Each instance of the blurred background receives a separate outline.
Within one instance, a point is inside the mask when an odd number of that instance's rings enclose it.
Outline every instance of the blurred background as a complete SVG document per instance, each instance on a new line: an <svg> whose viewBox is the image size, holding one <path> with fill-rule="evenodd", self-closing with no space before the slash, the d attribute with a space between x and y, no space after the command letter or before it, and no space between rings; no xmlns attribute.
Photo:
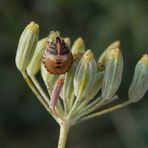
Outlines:
<svg viewBox="0 0 148 148"><path fill-rule="evenodd" d="M15 54L19 37L25 26L31 21L37 22L40 26L40 38L47 36L50 30L59 30L63 36L70 36L73 42L77 37L82 36L86 42L86 47L92 49L97 59L102 51L111 43L116 40L121 40L122 51L124 58L124 71L122 84L118 92L119 96L123 101L127 99L128 88L132 79L135 64L144 53L148 53L148 0L114 0L110 1L106 0L98 1L100 0L1 0L0 3L0 148L56 148L58 139L59 128L57 124L45 110L39 102L26 84L20 73L16 68L15 63ZM148 92L141 101L126 108L89 121L72 128L68 138L67 148L148 148Z"/></svg>

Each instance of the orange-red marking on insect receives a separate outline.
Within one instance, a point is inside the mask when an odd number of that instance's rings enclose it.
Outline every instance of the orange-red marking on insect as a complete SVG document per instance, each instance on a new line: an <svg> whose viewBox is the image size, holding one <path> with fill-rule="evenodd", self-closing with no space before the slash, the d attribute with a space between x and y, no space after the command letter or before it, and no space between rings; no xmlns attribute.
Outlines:
<svg viewBox="0 0 148 148"><path fill-rule="evenodd" d="M50 104L51 109L55 110L54 109L55 107L59 98L62 88L64 84L64 77L61 77L57 79L53 87L50 97L51 97Z"/></svg>

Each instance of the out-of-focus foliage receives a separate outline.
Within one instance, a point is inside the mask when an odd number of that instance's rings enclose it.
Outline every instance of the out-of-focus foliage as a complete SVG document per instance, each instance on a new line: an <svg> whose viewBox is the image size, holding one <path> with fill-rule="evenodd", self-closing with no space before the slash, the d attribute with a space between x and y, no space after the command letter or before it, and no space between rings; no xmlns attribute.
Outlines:
<svg viewBox="0 0 148 148"><path fill-rule="evenodd" d="M1 0L0 5L0 87L0 147L3 148L52 148L56 147L58 132L57 124L53 120L38 102L25 83L15 66L15 57L18 40L21 33L25 26L32 20L36 22L40 25L40 38L47 36L50 30L58 30L65 36L70 36L73 42L78 36L82 36L86 42L86 47L92 49L95 53L96 59L100 54L109 44L115 40L121 40L124 60L124 68L123 81L119 91L119 95L123 100L127 98L127 90L132 80L132 76L134 71L134 67L142 54L148 52L148 0L114 0L110 1L106 0L99 1L99 0L28 0ZM90 121L73 128L70 134L67 147L70 148L96 148L100 147L105 148L148 148L148 120L147 116L148 110L147 106L148 102L147 100L148 94L140 102L130 107L130 111L126 109L115 112L112 116L108 115Z"/></svg>

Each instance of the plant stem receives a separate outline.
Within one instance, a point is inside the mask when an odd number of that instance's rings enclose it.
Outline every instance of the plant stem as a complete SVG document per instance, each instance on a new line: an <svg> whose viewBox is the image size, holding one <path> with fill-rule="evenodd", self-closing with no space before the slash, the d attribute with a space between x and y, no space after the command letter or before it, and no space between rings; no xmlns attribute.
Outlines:
<svg viewBox="0 0 148 148"><path fill-rule="evenodd" d="M80 110L80 114L81 113L88 110L97 104L101 103L102 97L99 97L87 105L88 101L87 103L83 103L82 105L79 105L81 106L77 109Z"/></svg>
<svg viewBox="0 0 148 148"><path fill-rule="evenodd" d="M80 123L93 118L106 114L111 112L122 108L129 105L130 104L132 103L129 101L127 101L123 103L112 107L99 112L94 113L84 117L85 118L80 119L77 123Z"/></svg>
<svg viewBox="0 0 148 148"><path fill-rule="evenodd" d="M32 82L26 73L27 72L22 72L22 74L28 85L37 97L38 99L48 112L49 110L49 106L42 97L41 95L36 88L32 83Z"/></svg>
<svg viewBox="0 0 148 148"><path fill-rule="evenodd" d="M29 75L29 76L36 87L39 92L43 97L45 101L48 105L50 104L49 101L49 99L44 92L37 80L35 76L33 76Z"/></svg>
<svg viewBox="0 0 148 148"><path fill-rule="evenodd" d="M60 133L59 137L58 148L65 148L67 138L70 127L68 124L63 124L61 125L60 126Z"/></svg>
<svg viewBox="0 0 148 148"><path fill-rule="evenodd" d="M41 103L44 107L57 122L58 122L58 118L52 113L52 111L49 106L49 102L46 100L50 100L48 98L41 88L39 84L38 86L38 83L35 78L29 76L26 71L23 71L21 72L28 85L36 96Z"/></svg>

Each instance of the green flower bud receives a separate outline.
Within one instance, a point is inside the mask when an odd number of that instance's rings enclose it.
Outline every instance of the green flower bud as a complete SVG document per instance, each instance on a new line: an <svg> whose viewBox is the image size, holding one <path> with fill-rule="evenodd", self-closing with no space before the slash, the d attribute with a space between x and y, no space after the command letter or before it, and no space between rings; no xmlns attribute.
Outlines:
<svg viewBox="0 0 148 148"><path fill-rule="evenodd" d="M111 52L109 51L116 48L120 48L120 41L116 41L114 42L108 46L106 50L102 53L98 60L97 65L99 70L102 71L105 69L106 61L106 57L108 53L109 52Z"/></svg>
<svg viewBox="0 0 148 148"><path fill-rule="evenodd" d="M97 67L96 62L93 56L93 53L89 50L87 50L82 57L77 67L74 77L74 90L75 94L78 99L82 99L86 97L93 86L96 80L97 72Z"/></svg>
<svg viewBox="0 0 148 148"><path fill-rule="evenodd" d="M59 37L60 36L60 32L56 31L51 31L49 34L49 42L55 41L56 37Z"/></svg>
<svg viewBox="0 0 148 148"><path fill-rule="evenodd" d="M101 88L103 80L104 73L100 72L102 73L98 73L96 79L96 80L94 84L94 85L89 93L87 98L90 99L94 98L95 96Z"/></svg>
<svg viewBox="0 0 148 148"><path fill-rule="evenodd" d="M72 51L71 49L74 59L76 59L80 58L85 51L85 44L82 38L80 37L78 39L77 38L73 44L72 49Z"/></svg>
<svg viewBox="0 0 148 148"><path fill-rule="evenodd" d="M103 80L102 87L102 95L104 99L105 100L109 100L113 98L114 97L117 90L118 89L121 82L122 77L123 65L123 59L120 49L117 48L115 49L110 50L110 52L108 52L106 59L106 66Z"/></svg>
<svg viewBox="0 0 148 148"><path fill-rule="evenodd" d="M64 84L61 95L62 99L66 100L69 99L70 99L70 98L73 93L71 93L75 90L74 89L73 81L76 68L76 67L78 63L77 61L74 61L72 66L70 70L64 75L65 77Z"/></svg>
<svg viewBox="0 0 148 148"><path fill-rule="evenodd" d="M148 55L145 54L140 60L137 64L135 68L135 70L133 80L130 86L129 91L129 98L132 103L139 101L145 94L147 92L148 88Z"/></svg>
<svg viewBox="0 0 148 148"><path fill-rule="evenodd" d="M55 82L59 76L59 75L50 74L45 68L43 64L41 66L41 75L46 86L49 92L49 94L52 90L55 83Z"/></svg>
<svg viewBox="0 0 148 148"><path fill-rule="evenodd" d="M19 41L18 46L17 52L16 54L16 58L15 60L17 68L21 71L25 71L28 65L29 64L32 57L37 43L39 32L39 26L33 22L31 22L25 29L22 34Z"/></svg>
<svg viewBox="0 0 148 148"><path fill-rule="evenodd" d="M63 38L65 43L70 47L71 43L71 39L68 37L64 37L66 38Z"/></svg>
<svg viewBox="0 0 148 148"><path fill-rule="evenodd" d="M46 48L47 42L47 38L43 38L45 39L40 39L42 40L38 41L34 54L28 67L27 66L27 70L28 74L32 75L36 75L40 68L41 67L42 59L43 54Z"/></svg>

